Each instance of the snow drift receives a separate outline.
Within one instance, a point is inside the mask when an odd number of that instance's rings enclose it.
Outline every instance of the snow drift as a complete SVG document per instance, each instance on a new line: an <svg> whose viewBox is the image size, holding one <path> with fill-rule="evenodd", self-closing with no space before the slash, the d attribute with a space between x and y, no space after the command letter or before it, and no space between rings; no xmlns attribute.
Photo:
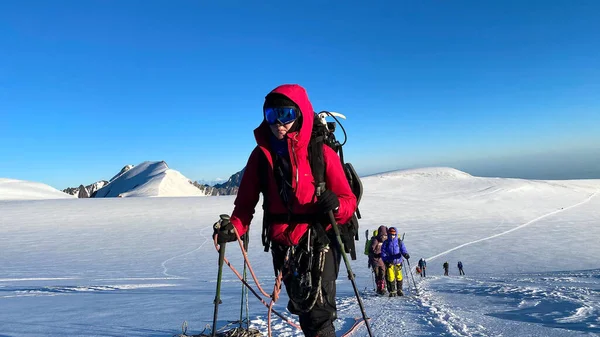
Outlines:
<svg viewBox="0 0 600 337"><path fill-rule="evenodd" d="M0 200L25 200L48 199L74 198L72 196L62 192L52 187L42 183L19 180L14 179L0 178Z"/></svg>

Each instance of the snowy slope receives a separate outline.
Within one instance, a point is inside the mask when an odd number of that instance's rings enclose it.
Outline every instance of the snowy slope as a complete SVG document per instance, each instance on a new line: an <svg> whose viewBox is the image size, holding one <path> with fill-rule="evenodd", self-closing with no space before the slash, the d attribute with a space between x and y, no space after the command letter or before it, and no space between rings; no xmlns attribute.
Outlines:
<svg viewBox="0 0 600 337"><path fill-rule="evenodd" d="M134 167L134 165L129 164L127 165L126 165L121 169L119 173L118 173L109 180L109 182L111 182L118 178L120 176L128 171Z"/></svg>
<svg viewBox="0 0 600 337"><path fill-rule="evenodd" d="M405 290L409 296L400 299L373 296L371 275L364 254L351 263L375 336L594 336L600 334L600 244L600 180L542 181L472 177L445 167L395 172L363 178L365 192L361 206L361 230L377 228L380 224L395 225L404 233L413 268L420 256L428 259L428 277L422 280L406 274ZM41 336L172 336L181 332L182 321L188 321L190 333L199 333L212 322L217 269L217 254L211 241L212 225L220 213L231 213L234 195L209 198L125 198L0 202L0 335L24 337ZM271 254L263 252L260 235L262 213L259 204L250 233L249 259L264 289L269 292L274 287ZM223 326L240 315L240 283L232 272L225 266L218 326ZM361 314L342 263L338 284L338 336ZM266 308L250 295L249 314L252 326L266 330ZM273 336L302 336L301 332L273 317ZM238 270L244 269L238 246L229 243L226 256ZM283 293L274 308L295 320L296 316L286 313L286 297ZM464 263L467 276L457 277L456 263L459 259ZM450 277L442 277L444 260L450 263ZM367 336L363 326L354 336ZM419 296L414 296L414 283L420 288ZM358 246L365 245L362 234Z"/></svg>
<svg viewBox="0 0 600 337"><path fill-rule="evenodd" d="M95 198L108 197L156 197L179 196L206 196L206 194L191 184L190 180L177 171L169 168L163 160L159 162L144 162L136 166L127 166L106 185L97 191Z"/></svg>
<svg viewBox="0 0 600 337"><path fill-rule="evenodd" d="M38 199L51 199L72 198L72 196L62 192L52 187L42 183L19 180L3 178L0 178L0 200L15 200Z"/></svg>
<svg viewBox="0 0 600 337"><path fill-rule="evenodd" d="M447 251L467 242L481 240L491 231L496 235L493 239L478 241L469 245L480 247L492 246L503 252L501 257L507 261L526 260L527 264L488 264L489 256L480 254L475 249L473 256L468 256L469 260L478 264L478 270L485 272L497 271L499 266L505 271L526 271L531 268L530 264L540 266L537 270L544 270L546 257L539 254L560 255L562 259L556 259L550 267L554 270L566 270L585 259L594 264L598 257L585 254L579 256L571 252L569 246L552 244L558 238L567 241L580 242L587 225L578 223L576 210L594 200L600 186L598 180L549 181L500 178L490 178L474 177L453 169L445 168L429 168L425 169L400 171L363 178L365 189L361 208L372 209L394 209L393 217L387 212L371 214L377 222L397 226L401 233L406 231L409 242L421 237L414 247L426 257L436 257L441 253L454 259L455 254ZM511 251L515 245L527 246L534 243L543 251L529 250L514 255ZM451 231L446 240L432 247L428 237ZM562 222L566 214L570 220L569 226L544 227L539 223ZM595 215L600 223L600 209Z"/></svg>

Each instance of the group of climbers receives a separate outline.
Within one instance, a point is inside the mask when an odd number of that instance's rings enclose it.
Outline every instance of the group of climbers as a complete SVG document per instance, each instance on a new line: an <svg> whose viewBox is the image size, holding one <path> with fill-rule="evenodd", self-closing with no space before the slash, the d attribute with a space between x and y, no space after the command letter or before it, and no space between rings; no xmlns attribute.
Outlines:
<svg viewBox="0 0 600 337"><path fill-rule="evenodd" d="M403 282L402 270L403 258L409 259L410 256L402 240L399 239L397 231L395 227L388 228L382 225L375 231L368 247L369 260L368 264L375 274L377 293L382 295L388 292L390 297L400 296L404 295L402 288Z"/></svg>
<svg viewBox="0 0 600 337"><path fill-rule="evenodd" d="M409 259L410 256L403 241L398 238L397 231L395 227L388 228L383 225L373 232L373 236L365 243L365 255L368 255L368 267L372 270L375 280L377 293L383 295L388 292L390 297L401 296L405 296L402 289L403 281L402 269L403 263L403 258ZM416 268L416 272L422 277L426 277L427 261L421 257ZM459 271L459 275L465 275L462 262L460 260L457 265ZM449 265L447 261L443 265L445 277L449 275Z"/></svg>

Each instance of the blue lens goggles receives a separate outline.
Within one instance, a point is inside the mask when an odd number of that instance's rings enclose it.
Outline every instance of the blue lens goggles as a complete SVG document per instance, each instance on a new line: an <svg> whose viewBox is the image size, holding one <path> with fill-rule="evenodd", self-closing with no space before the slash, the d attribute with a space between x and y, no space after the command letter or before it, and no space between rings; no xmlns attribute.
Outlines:
<svg viewBox="0 0 600 337"><path fill-rule="evenodd" d="M265 118L268 124L272 125L278 123L283 124L287 124L296 120L298 116L298 110L294 107L273 107L271 108L265 108L264 112Z"/></svg>

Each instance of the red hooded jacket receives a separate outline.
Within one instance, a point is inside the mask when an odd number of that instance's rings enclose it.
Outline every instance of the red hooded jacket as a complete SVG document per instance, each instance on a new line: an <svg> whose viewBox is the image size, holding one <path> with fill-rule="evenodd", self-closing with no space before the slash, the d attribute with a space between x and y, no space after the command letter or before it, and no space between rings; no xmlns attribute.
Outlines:
<svg viewBox="0 0 600 337"><path fill-rule="evenodd" d="M291 168L293 176L291 180L294 194L292 209L292 214L315 214L318 210L316 205L315 182L311 170L308 157L308 147L312 130L314 115L314 111L304 88L294 84L286 84L275 88L272 93L283 94L298 105L302 114L302 124L299 131L287 133L287 139ZM273 160L270 150L270 138L272 133L269 125L264 121L254 130L257 146L252 152L248 160L237 195L231 221L241 236L245 233L252 220L261 192L261 176L266 176L259 172L261 157L265 156L272 170ZM337 222L341 224L348 223L356 209L356 199L347 181L338 155L329 147L324 144L325 179L327 188L338 196L340 204L338 211L334 213ZM308 229L309 223L299 223L294 226L287 223L276 222L270 224L270 239L274 242L285 245L296 245ZM267 206L267 211L272 214L288 214L288 209L280 197L274 175L268 175Z"/></svg>

